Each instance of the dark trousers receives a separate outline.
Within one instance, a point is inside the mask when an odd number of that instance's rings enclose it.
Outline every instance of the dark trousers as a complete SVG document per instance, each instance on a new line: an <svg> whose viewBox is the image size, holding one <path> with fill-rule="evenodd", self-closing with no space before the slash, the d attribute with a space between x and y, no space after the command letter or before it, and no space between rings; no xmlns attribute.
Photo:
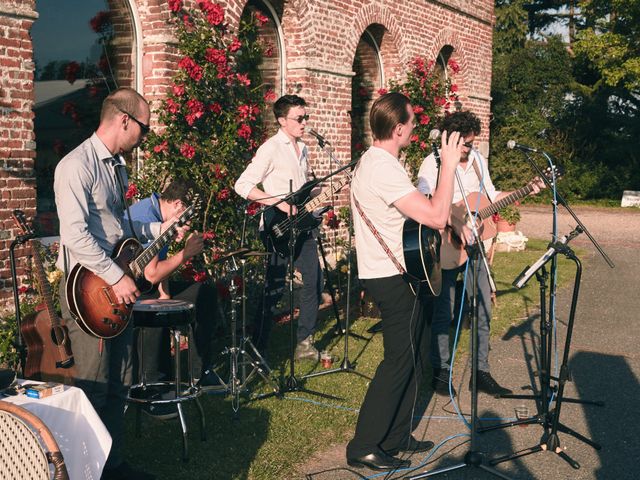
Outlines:
<svg viewBox="0 0 640 480"><path fill-rule="evenodd" d="M195 304L195 323L193 337L195 348L191 350L192 355L193 369L192 373L195 378L201 378L203 371L211 367L214 330L216 322L217 304L217 290L208 283L192 282L170 281L169 290L173 299L186 301ZM154 382L171 375L171 368L169 330L162 328L145 328L144 335L144 364L147 381ZM152 294L150 298L157 298L157 291Z"/></svg>
<svg viewBox="0 0 640 480"><path fill-rule="evenodd" d="M318 257L316 240L312 234L303 233L307 238L303 241L300 252L294 259L294 266L301 272L303 283L302 295L300 299L300 315L298 320L297 341L301 341L314 333L323 285L322 274ZM274 317L277 311L277 305L284 293L288 278L288 258L283 258L274 252L269 258L265 276L264 293L254 321L253 344L261 351L265 351ZM273 250L266 235L262 231L261 236L267 251Z"/></svg>
<svg viewBox="0 0 640 480"><path fill-rule="evenodd" d="M65 282L63 278L59 293L62 316L68 328L75 364L76 377L75 386L82 389L97 412L112 438L112 447L106 463L107 468L117 467L124 460L124 409L129 386L131 382L133 331L132 323L117 337L104 341L101 349L100 339L87 334L79 328L76 322L71 316L67 304Z"/></svg>
<svg viewBox="0 0 640 480"><path fill-rule="evenodd" d="M413 429L412 420L412 413L416 399L417 388L422 376L422 358L425 354L428 346L422 312L422 300L414 295L407 283L398 275L384 278L363 280L363 285L377 305L381 313L384 355L369 386L359 414L354 437L347 445L347 457L352 458L375 452L379 447L386 451L405 446Z"/></svg>

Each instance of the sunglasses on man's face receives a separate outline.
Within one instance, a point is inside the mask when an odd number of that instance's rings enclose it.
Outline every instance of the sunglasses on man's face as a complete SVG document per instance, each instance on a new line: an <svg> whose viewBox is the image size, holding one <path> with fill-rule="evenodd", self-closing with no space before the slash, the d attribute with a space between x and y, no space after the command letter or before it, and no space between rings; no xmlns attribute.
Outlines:
<svg viewBox="0 0 640 480"><path fill-rule="evenodd" d="M463 146L468 148L471 149L473 148L473 143L471 142L465 142L464 141Z"/></svg>
<svg viewBox="0 0 640 480"><path fill-rule="evenodd" d="M125 110L119 109L121 112L125 114L131 119L138 124L140 128L143 135L147 135L148 134L150 130L150 126L140 121L134 116Z"/></svg>
<svg viewBox="0 0 640 480"><path fill-rule="evenodd" d="M310 117L308 116L310 115L306 114L304 115L300 115L296 117L286 117L289 119L297 121L298 123L302 123L304 121L308 121Z"/></svg>

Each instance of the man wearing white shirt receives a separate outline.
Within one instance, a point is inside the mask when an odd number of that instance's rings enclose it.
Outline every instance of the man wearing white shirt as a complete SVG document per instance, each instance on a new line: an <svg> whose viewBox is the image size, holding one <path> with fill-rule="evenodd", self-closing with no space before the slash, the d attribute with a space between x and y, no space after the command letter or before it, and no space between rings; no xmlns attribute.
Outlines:
<svg viewBox="0 0 640 480"><path fill-rule="evenodd" d="M483 192L493 203L512 193L497 191L493 184L488 169L488 162L473 146L476 136L480 134L481 126L479 118L470 111L462 111L446 116L441 125L441 130L461 132L464 140L463 149L457 171L463 184L464 192L460 191L458 183L454 183L453 203L459 202L465 197L474 192ZM442 270L442 291L435 303L431 329L431 347L430 352L433 371L432 387L438 395L449 396L450 359L449 342L449 332L454 313L456 283L459 274L465 272L464 262L459 268ZM500 386L491 375L488 358L489 348L491 309L491 292L487 271L480 261L478 276L478 377L477 382L478 390L495 396L511 393L509 389ZM438 179L438 170L435 157L432 153L423 161L418 176L418 190L424 194L430 194L435 190ZM468 227L452 217L448 223L464 242L472 242L472 236ZM472 282L469 274L466 284L469 291ZM534 185L534 194L539 191L538 185Z"/></svg>
<svg viewBox="0 0 640 480"><path fill-rule="evenodd" d="M309 168L307 146L301 141L309 115L305 114L306 101L297 95L285 95L274 103L273 110L281 129L259 148L251 162L235 183L234 189L242 197L280 210L287 214L291 213L289 203L279 201L292 190L297 191L313 176ZM316 232L300 232L300 246L294 259L295 267L301 272L304 284L301 301L297 333L297 345L295 354L297 359L318 359L318 351L313 345L313 339L322 289L321 273L315 238ZM256 315L253 339L256 346L261 352L266 353L267 342L276 307L284 292L288 259L279 257L275 252L271 256L266 275L263 302ZM265 232L261 231L262 240L269 251L274 251ZM296 213L295 205L292 212Z"/></svg>
<svg viewBox="0 0 640 480"><path fill-rule="evenodd" d="M359 413L354 436L347 446L346 456L349 466L386 470L409 467L410 461L395 455L425 452L433 448L433 441L415 439L412 434L414 407L420 379L420 346L423 330L421 296L414 295L402 272L406 267L402 246L402 230L405 219L409 218L433 228L443 228L449 216L453 191L454 172L462 149L460 135L456 132L443 136L443 164L442 181L431 199L418 192L399 160L400 150L410 144L415 117L408 98L400 93L390 93L382 96L373 103L370 114L373 144L361 158L355 168L351 185L351 197L359 276L364 287L375 301L380 310L384 345L384 356L369 386Z"/></svg>

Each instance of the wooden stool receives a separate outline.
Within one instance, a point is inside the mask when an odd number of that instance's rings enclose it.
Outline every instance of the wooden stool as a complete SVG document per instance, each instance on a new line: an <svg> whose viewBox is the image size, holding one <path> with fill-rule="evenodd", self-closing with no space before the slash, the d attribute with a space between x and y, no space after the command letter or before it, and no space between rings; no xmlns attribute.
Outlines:
<svg viewBox="0 0 640 480"><path fill-rule="evenodd" d="M201 441L206 440L204 411L198 398L202 392L194 383L191 362L192 324L194 320L194 305L188 302L177 300L148 299L139 301L134 305L133 312L134 328L138 328L139 383L135 384L130 387L127 401L136 405L136 431L139 436L141 426L140 407L164 404L175 404L177 409L181 427L183 440L183 460L188 461L187 427L181 403L194 400L200 413ZM171 339L174 352L175 381L160 381L147 383L143 360L144 328L168 328L171 333ZM180 336L185 336L187 340L188 373L186 380L182 379L180 347ZM166 393L172 393L172 398L151 398L149 393L159 391Z"/></svg>

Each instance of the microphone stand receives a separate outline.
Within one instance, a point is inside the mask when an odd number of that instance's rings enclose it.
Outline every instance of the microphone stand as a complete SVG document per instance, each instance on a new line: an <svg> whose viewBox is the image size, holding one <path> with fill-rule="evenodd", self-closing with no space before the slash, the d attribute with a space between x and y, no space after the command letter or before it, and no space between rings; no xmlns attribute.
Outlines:
<svg viewBox="0 0 640 480"><path fill-rule="evenodd" d="M294 202L289 202L289 218L293 220L289 224L290 233L289 237L288 280L289 304L290 326L290 367L289 376L282 383L279 390L256 396L252 399L262 399L274 396L281 398L288 392L302 392L318 396L329 399L338 400L337 397L305 388L300 380L295 376L295 357L296 339L294 323L294 296L293 292L294 280L294 267L295 245L298 234L297 225L297 215L294 215ZM287 199L293 199L298 192L293 192L293 180L289 180L289 194L285 197L267 208L273 208ZM315 184L333 175L333 173L320 180L314 180ZM278 255L275 251L271 255Z"/></svg>
<svg viewBox="0 0 640 480"><path fill-rule="evenodd" d="M476 221L466 199L463 195L466 210L471 223L471 228L475 244L466 247L469 254L469 260L472 266L472 290L471 303L472 307L471 338L471 357L472 361L471 378L471 393L470 446L462 462L448 467L444 467L414 476L406 477L410 480L419 479L446 473L466 467L476 467L505 480L511 480L511 478L486 463L485 454L477 450L477 428L476 430L478 397L477 386L478 356L478 317L479 313L478 290L479 258L483 261L492 291L495 291L495 284L491 276L484 248L477 229ZM455 176L460 192L464 192L462 181L456 168Z"/></svg>
<svg viewBox="0 0 640 480"><path fill-rule="evenodd" d="M17 374L20 378L24 376L24 368L26 364L27 350L22 337L21 326L21 315L18 288L18 284L15 254L15 248L20 245L24 244L37 236L34 234L26 234L24 235L19 235L11 242L9 250L10 264L10 268L12 279L12 287L14 300L15 310L16 330L14 342L14 346L18 354L19 362Z"/></svg>

